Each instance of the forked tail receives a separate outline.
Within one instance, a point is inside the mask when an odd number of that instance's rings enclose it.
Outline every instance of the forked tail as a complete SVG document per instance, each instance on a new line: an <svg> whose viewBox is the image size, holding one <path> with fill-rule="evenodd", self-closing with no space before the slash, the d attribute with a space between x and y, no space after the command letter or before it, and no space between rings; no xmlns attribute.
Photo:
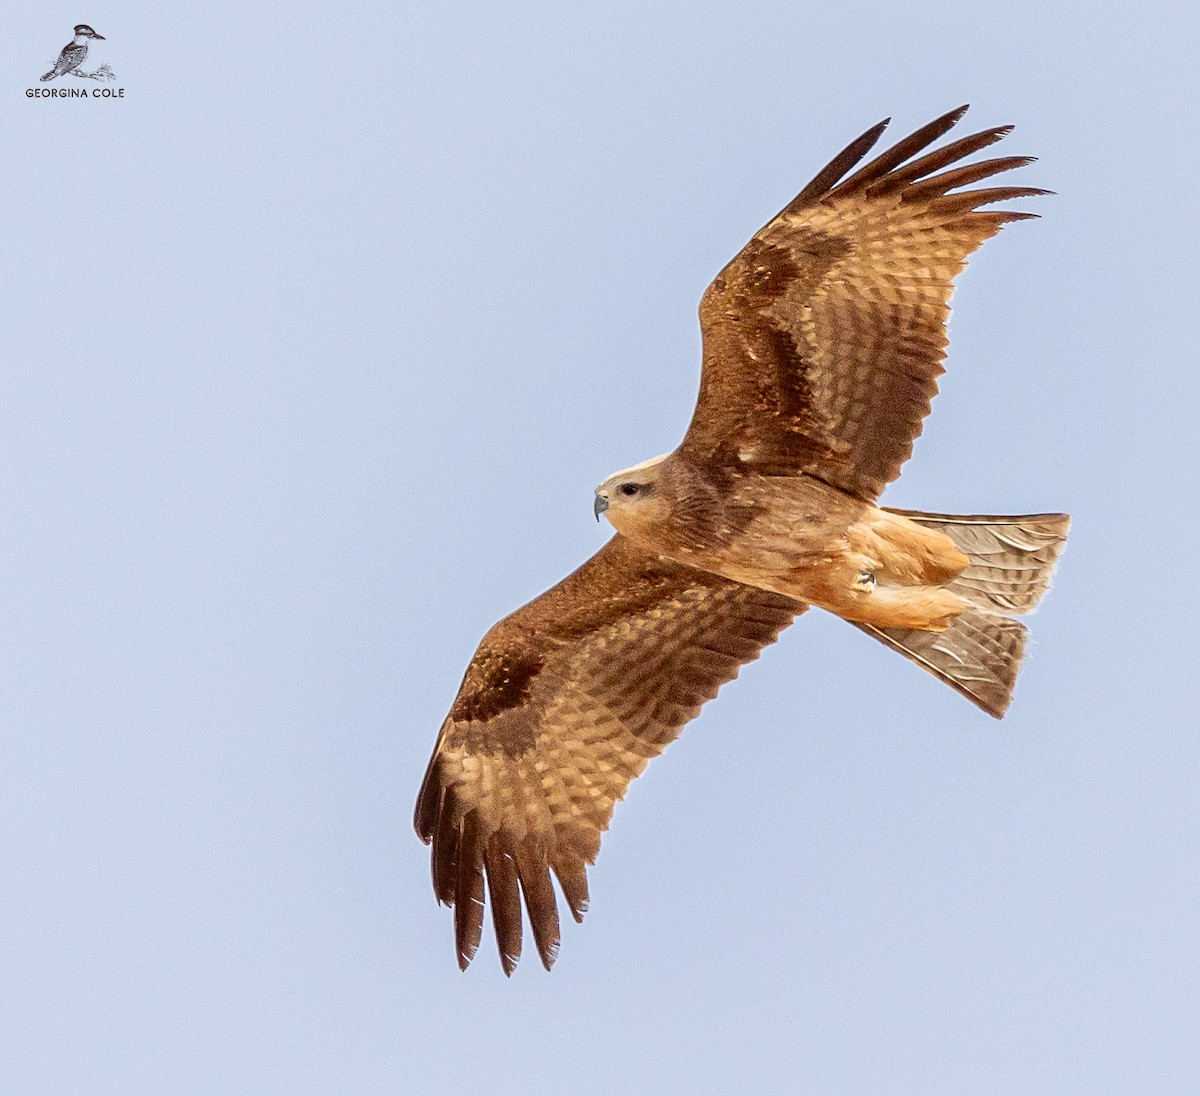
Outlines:
<svg viewBox="0 0 1200 1096"><path fill-rule="evenodd" d="M955 516L904 510L889 511L948 535L971 563L946 586L968 603L966 609L942 632L855 624L915 662L995 717L1001 718L1009 706L1026 644L1027 628L1013 617L1032 611L1048 588L1053 570L1066 542L1070 518L1062 513L1018 516Z"/></svg>

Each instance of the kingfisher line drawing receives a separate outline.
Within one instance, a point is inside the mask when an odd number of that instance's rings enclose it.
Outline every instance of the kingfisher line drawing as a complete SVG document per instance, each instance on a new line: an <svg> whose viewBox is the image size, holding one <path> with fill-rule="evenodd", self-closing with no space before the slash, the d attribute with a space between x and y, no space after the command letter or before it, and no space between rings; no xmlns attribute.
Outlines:
<svg viewBox="0 0 1200 1096"><path fill-rule="evenodd" d="M106 63L91 73L81 71L81 67L88 55L90 40L107 40L86 24L75 25L73 40L63 47L53 68L39 78L43 83L62 75L71 74L79 77L103 80L110 80L115 77L111 69Z"/></svg>

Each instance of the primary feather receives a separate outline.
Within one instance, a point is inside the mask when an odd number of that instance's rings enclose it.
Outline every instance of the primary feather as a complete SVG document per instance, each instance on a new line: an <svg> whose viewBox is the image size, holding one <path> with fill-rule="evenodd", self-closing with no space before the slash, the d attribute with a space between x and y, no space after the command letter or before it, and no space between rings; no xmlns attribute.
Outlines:
<svg viewBox="0 0 1200 1096"><path fill-rule="evenodd" d="M1009 126L982 131L914 161L910 159L942 135L966 112L963 107L932 122L848 176L879 138L886 123L879 123L841 153L723 269L703 296L700 312L705 351L701 387L693 419L679 451L702 464L741 464L783 474L807 473L870 502L899 474L935 395L948 341L947 326L953 283L970 254L1007 222L1033 214L978 210L984 204L1047 193L1027 186L950 192L1031 162L1029 157L1001 157L929 176L1007 134Z"/></svg>

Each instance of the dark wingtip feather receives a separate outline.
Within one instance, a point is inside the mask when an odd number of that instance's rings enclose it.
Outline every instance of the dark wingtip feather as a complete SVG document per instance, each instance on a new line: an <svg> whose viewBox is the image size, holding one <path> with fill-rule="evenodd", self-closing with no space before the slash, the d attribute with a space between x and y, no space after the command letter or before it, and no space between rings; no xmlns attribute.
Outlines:
<svg viewBox="0 0 1200 1096"><path fill-rule="evenodd" d="M986 219L997 226L1003 226L1004 224L1035 219L1040 219L1041 214L1015 211L995 211L991 212L980 212L972 214L973 217Z"/></svg>
<svg viewBox="0 0 1200 1096"><path fill-rule="evenodd" d="M460 969L465 970L477 952L482 936L484 900L483 853L477 814L473 810L465 816L460 833L457 876L454 897L455 938Z"/></svg>
<svg viewBox="0 0 1200 1096"><path fill-rule="evenodd" d="M588 886L585 866L582 860L560 857L553 866L561 888L573 917L577 923L581 923L588 908L589 902Z"/></svg>
<svg viewBox="0 0 1200 1096"><path fill-rule="evenodd" d="M1024 167L1036 161L1034 156L1011 156L995 158L964 165L917 181L906 187L903 192L903 201L925 201L944 195L950 191L1008 171Z"/></svg>
<svg viewBox="0 0 1200 1096"><path fill-rule="evenodd" d="M891 119L886 119L868 130L839 153L800 193L782 212L789 214L829 196L842 197L860 191L883 194L907 191L921 180L918 197L925 198L1004 170L1033 162L1031 157L1012 157L989 161L984 165L966 165L933 180L926 177L1000 140L1013 131L1013 125L999 126L970 135L918 156L960 121L970 108L965 104L935 119L903 139L852 174L848 175L879 139Z"/></svg>
<svg viewBox="0 0 1200 1096"><path fill-rule="evenodd" d="M895 169L948 132L966 113L968 106L962 106L946 113L923 126L888 149L836 187L835 192L840 196L863 189Z"/></svg>
<svg viewBox="0 0 1200 1096"><path fill-rule="evenodd" d="M517 865L510 851L512 845L499 835L493 835L485 850L485 864L493 924L502 967L509 977L517 965L522 949L522 920Z"/></svg>
<svg viewBox="0 0 1200 1096"><path fill-rule="evenodd" d="M443 803L432 844L431 868L435 894L440 904L452 905L455 893L455 881L458 873L460 834L451 804Z"/></svg>
<svg viewBox="0 0 1200 1096"><path fill-rule="evenodd" d="M438 756L436 750L427 767L417 799L414 811L413 823L416 833L425 844L429 844L433 839L435 830L440 813L444 789L438 774Z"/></svg>
<svg viewBox="0 0 1200 1096"><path fill-rule="evenodd" d="M973 211L982 206L1015 199L1046 196L1051 192L1035 187L995 187L955 193L934 199L929 205L930 209L947 216Z"/></svg>
<svg viewBox="0 0 1200 1096"><path fill-rule="evenodd" d="M866 131L848 145L822 169L786 208L785 212L790 211L825 194L837 184L847 172L857 164L876 143L891 121L889 116Z"/></svg>
<svg viewBox="0 0 1200 1096"><path fill-rule="evenodd" d="M560 940L560 934L557 904L547 862L543 852L528 836L518 848L516 857L518 874L536 947L545 969L550 970L557 956Z"/></svg>
<svg viewBox="0 0 1200 1096"><path fill-rule="evenodd" d="M539 946L539 954L543 967L547 972L551 971L558 955L560 944L557 940L547 945L545 948Z"/></svg>
<svg viewBox="0 0 1200 1096"><path fill-rule="evenodd" d="M900 167L875 182L871 188L872 192L890 193L903 188L937 171L1001 140L1013 130L1010 124L971 134L940 147Z"/></svg>

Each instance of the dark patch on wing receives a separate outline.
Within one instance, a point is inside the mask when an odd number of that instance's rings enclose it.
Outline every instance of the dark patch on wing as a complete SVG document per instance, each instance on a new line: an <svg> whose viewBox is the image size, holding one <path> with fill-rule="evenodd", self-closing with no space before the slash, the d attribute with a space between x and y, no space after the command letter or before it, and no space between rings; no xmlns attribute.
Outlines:
<svg viewBox="0 0 1200 1096"><path fill-rule="evenodd" d="M460 967L470 963L481 937L484 895L489 892L503 969L510 974L521 951L522 922L519 897L523 893L536 948L545 966L552 965L559 944L559 920L550 873L558 878L572 915L580 920L588 902L586 866L595 859L614 807L644 768L730 679L806 607L802 604L649 555L617 535L579 570L490 630L472 663L429 766L413 816L417 832L432 848L432 872L437 899L454 906L456 951Z"/></svg>
<svg viewBox="0 0 1200 1096"><path fill-rule="evenodd" d="M783 421L779 424L786 429L802 435L811 430L814 423L812 404L812 389L809 377L809 365L805 360L794 336L790 331L768 327L762 333L762 340L767 344L769 359L776 372L776 382L768 387L767 397L774 396L776 401L773 410ZM829 448L802 436L793 440L790 448L797 449L804 447L815 453L827 453Z"/></svg>
<svg viewBox="0 0 1200 1096"><path fill-rule="evenodd" d="M883 131L878 125L850 145L722 270L702 298L703 367L698 405L679 451L697 464L742 460L755 469L809 474L868 501L898 475L929 409L945 354L949 297L968 256L1006 223L1030 214L980 210L991 202L1045 193L1025 186L956 190L1029 162L1027 157L1006 157L940 170L1004 137L1009 127L988 129L912 160L963 117L963 108L938 118L843 180Z"/></svg>
<svg viewBox="0 0 1200 1096"><path fill-rule="evenodd" d="M811 387L807 374L808 368L791 330L755 323L741 332L751 353L766 365L757 378L756 417L766 413L785 418L784 427L802 431L811 424ZM800 276L800 268L795 260L784 248L756 239L747 247L744 263L739 263L738 292L734 295L736 303L731 316L739 322L753 317L749 314L763 315L785 295L789 286Z"/></svg>
<svg viewBox="0 0 1200 1096"><path fill-rule="evenodd" d="M486 650L478 653L469 668L462 688L450 712L450 718L456 721L489 721L504 712L524 705L528 700L533 682L545 665L541 658L530 653L498 650Z"/></svg>
<svg viewBox="0 0 1200 1096"><path fill-rule="evenodd" d="M727 464L733 462L791 472L833 455L814 419L814 404L809 362L805 358L793 324L778 324L773 315L782 309L794 314L797 322L804 300L851 247L847 241L814 230L799 229L785 247L757 235L711 284L700 307L705 339L705 361L697 412L681 450L699 462ZM723 415L700 421L700 407L721 407Z"/></svg>

